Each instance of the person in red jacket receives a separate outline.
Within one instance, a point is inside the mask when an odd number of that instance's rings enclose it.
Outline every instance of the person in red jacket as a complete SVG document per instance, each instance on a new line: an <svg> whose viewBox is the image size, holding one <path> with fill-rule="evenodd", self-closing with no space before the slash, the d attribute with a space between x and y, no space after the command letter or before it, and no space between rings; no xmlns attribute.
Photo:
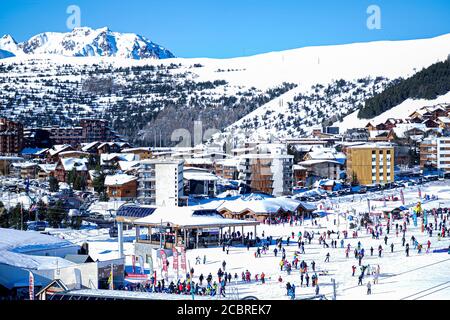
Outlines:
<svg viewBox="0 0 450 320"><path fill-rule="evenodd" d="M352 265L352 276L354 276L355 275L356 267L355 265Z"/></svg>
<svg viewBox="0 0 450 320"><path fill-rule="evenodd" d="M265 282L265 276L264 272L262 272L260 278L262 283L264 284Z"/></svg>

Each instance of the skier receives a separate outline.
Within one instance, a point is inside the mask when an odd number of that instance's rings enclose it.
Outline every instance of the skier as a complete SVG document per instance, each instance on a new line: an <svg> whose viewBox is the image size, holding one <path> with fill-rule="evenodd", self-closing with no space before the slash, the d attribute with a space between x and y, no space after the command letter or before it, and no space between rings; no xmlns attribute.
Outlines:
<svg viewBox="0 0 450 320"><path fill-rule="evenodd" d="M329 251L326 255L326 258L324 262L329 262L330 255Z"/></svg>
<svg viewBox="0 0 450 320"><path fill-rule="evenodd" d="M314 270L315 272L315 261L312 261L311 264L313 272Z"/></svg>
<svg viewBox="0 0 450 320"><path fill-rule="evenodd" d="M378 249L379 255L377 256L381 257L381 256L383 249L381 245L378 247Z"/></svg>
<svg viewBox="0 0 450 320"><path fill-rule="evenodd" d="M387 241L388 239L387 234L384 238L385 245L387 245Z"/></svg>
<svg viewBox="0 0 450 320"><path fill-rule="evenodd" d="M203 262L203 264L206 264L206 255L204 255Z"/></svg>
<svg viewBox="0 0 450 320"><path fill-rule="evenodd" d="M390 246L391 248L391 253L393 253L394 245L392 242Z"/></svg>
<svg viewBox="0 0 450 320"><path fill-rule="evenodd" d="M405 248L406 256L409 257L409 244L406 244L406 250Z"/></svg>
<svg viewBox="0 0 450 320"><path fill-rule="evenodd" d="M274 252L274 256L277 257L277 255L278 251L276 247L275 247L273 251Z"/></svg>
<svg viewBox="0 0 450 320"><path fill-rule="evenodd" d="M352 267L352 276L354 276L355 275L356 267L354 264Z"/></svg>
<svg viewBox="0 0 450 320"><path fill-rule="evenodd" d="M305 278L306 282L306 286L309 287L309 280L310 278L308 273L306 273Z"/></svg>
<svg viewBox="0 0 450 320"><path fill-rule="evenodd" d="M319 285L317 285L315 291L316 296L320 295L319 294Z"/></svg>

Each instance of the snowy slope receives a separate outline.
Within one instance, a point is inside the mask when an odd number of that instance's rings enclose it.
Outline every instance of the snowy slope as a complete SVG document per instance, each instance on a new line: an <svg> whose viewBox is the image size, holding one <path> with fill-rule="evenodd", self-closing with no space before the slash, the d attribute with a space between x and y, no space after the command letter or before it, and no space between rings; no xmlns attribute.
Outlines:
<svg viewBox="0 0 450 320"><path fill-rule="evenodd" d="M52 54L66 56L87 57L85 56L112 57L117 57L129 59L140 59L153 58L158 59L171 58L175 57L170 51L154 43L142 36L131 33L123 33L113 32L107 28L93 29L86 27L79 27L67 33L47 32L39 34L22 43L18 43L9 35L3 36L0 40L0 49L8 50L17 55Z"/></svg>
<svg viewBox="0 0 450 320"><path fill-rule="evenodd" d="M431 106L443 103L447 103L450 104L450 91L446 94L440 96L433 100L419 99L414 100L410 98L406 100L400 104L385 112L371 119L362 119L358 118L358 110L352 113L347 116L340 122L334 123L334 126L338 126L342 132L350 128L364 127L370 122L375 125L384 122L389 118L402 119L408 116L415 111L425 106Z"/></svg>
<svg viewBox="0 0 450 320"><path fill-rule="evenodd" d="M76 82L79 88L84 79L84 75L71 77L74 68L81 74L85 70L94 73L97 67L116 69L121 67L178 66L169 70L167 79L177 79L181 76L196 83L223 79L227 84L207 91L212 100L204 105L211 106L221 98L237 97L238 92L261 92L281 85L286 82L296 84L295 88L259 107L250 114L240 114L241 119L228 127L227 132L249 132L250 138L265 137L271 134L284 136L289 135L293 136L300 135L313 126L335 122L358 109L367 98L383 89L391 81L400 77L405 78L434 63L446 59L450 52L450 34L428 39L401 41L382 41L329 46L310 47L229 59L196 58L192 59L176 58L159 60L153 59L124 59L133 55L130 45L135 36L114 36L115 41L108 41L107 34L115 34L106 29L93 30L86 28L79 28L68 34L45 33L24 44L16 44L11 37L3 37L0 41L0 47L15 53L14 46L31 53L2 60L0 66L14 66L5 73L7 77L35 79L32 83L18 88L22 94L31 84L36 93L48 89L38 82L44 79L42 75L37 79L37 73L45 74L46 79L54 81L53 86L67 80ZM93 111L108 112L107 108L121 101L125 97L118 95L103 95L96 98L103 107ZM131 84L139 79L139 74L130 73L127 77L115 72L114 77L116 83ZM140 97L127 97L127 101L140 101L144 104L155 100L170 99L163 95L149 95L144 100ZM192 90L188 93L187 102L193 96L203 95L202 91ZM341 79L346 80L343 87L338 83ZM12 79L8 87L17 86ZM45 105L52 105L52 101L45 101ZM53 55L49 53L56 53L71 56ZM22 109L34 109L32 105ZM82 37L86 42L77 41ZM102 33L107 38L98 37ZM86 56L81 59L75 55ZM75 96L79 92L70 92ZM70 104L63 100L63 105ZM47 41L51 38L58 41ZM66 45L58 45L65 41ZM219 127L221 131L227 128Z"/></svg>

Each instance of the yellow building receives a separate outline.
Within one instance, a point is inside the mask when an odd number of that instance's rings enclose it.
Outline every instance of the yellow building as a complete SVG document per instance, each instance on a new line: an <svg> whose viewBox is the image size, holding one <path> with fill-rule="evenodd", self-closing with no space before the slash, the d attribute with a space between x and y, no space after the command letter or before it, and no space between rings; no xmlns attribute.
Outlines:
<svg viewBox="0 0 450 320"><path fill-rule="evenodd" d="M348 180L352 181L355 175L358 182L362 185L384 184L389 183L394 181L394 147L389 144L367 144L349 147L347 148L347 174Z"/></svg>

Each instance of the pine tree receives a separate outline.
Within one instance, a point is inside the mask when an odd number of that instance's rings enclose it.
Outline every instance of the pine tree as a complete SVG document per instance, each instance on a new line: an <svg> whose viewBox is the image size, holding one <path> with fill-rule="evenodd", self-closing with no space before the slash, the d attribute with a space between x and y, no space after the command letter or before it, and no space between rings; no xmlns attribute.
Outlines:
<svg viewBox="0 0 450 320"><path fill-rule="evenodd" d="M49 178L49 188L50 192L55 192L59 191L59 185L58 181L55 177L51 176Z"/></svg>

